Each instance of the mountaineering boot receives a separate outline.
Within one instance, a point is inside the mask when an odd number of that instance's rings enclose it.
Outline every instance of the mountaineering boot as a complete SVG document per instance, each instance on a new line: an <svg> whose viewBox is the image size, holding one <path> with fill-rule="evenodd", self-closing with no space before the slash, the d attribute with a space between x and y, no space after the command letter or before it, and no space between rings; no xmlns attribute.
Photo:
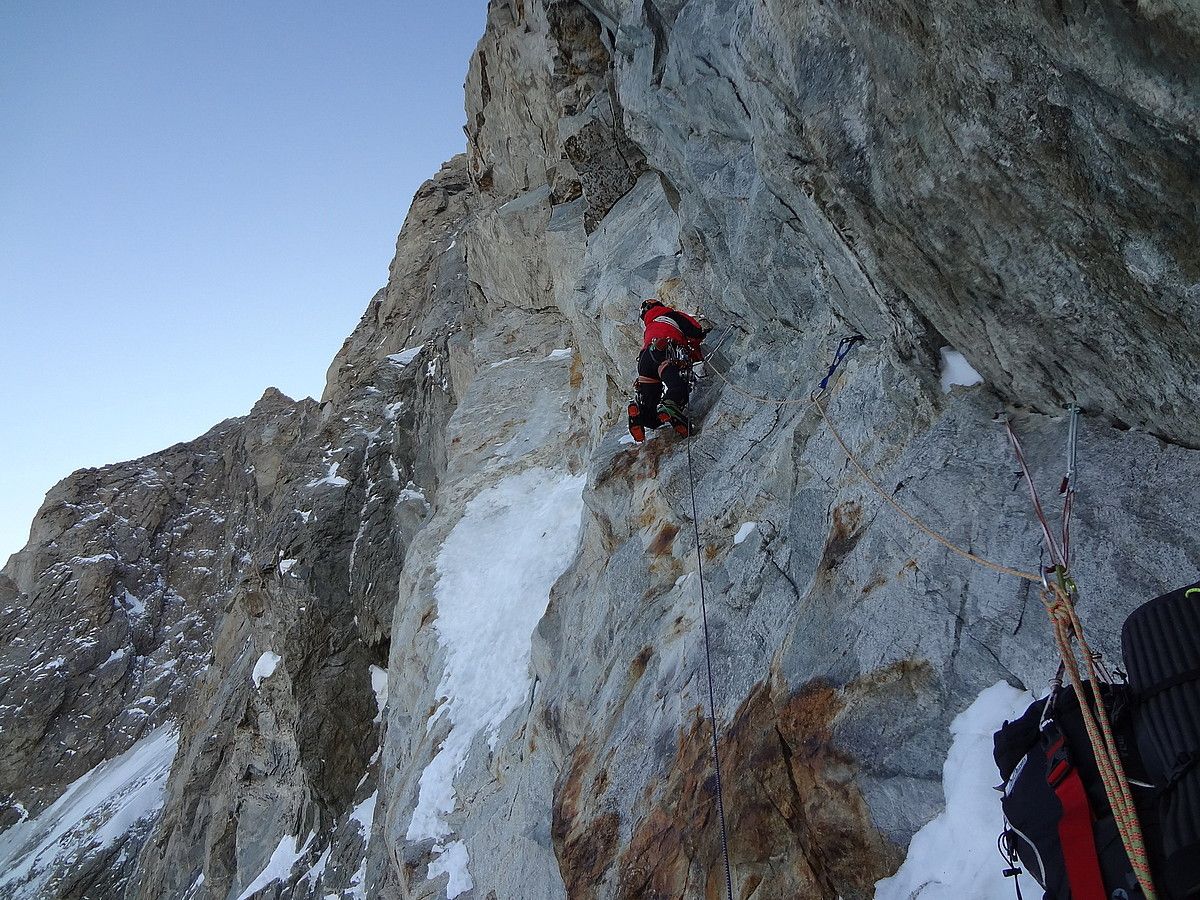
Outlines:
<svg viewBox="0 0 1200 900"><path fill-rule="evenodd" d="M690 434L689 422L686 412L672 401L664 401L659 406L658 415L660 422L664 425L668 424L682 437L686 437Z"/></svg>
<svg viewBox="0 0 1200 900"><path fill-rule="evenodd" d="M640 443L644 441L645 437L645 429L642 423L641 409L636 400L631 400L628 405L628 429L630 434L636 442Z"/></svg>

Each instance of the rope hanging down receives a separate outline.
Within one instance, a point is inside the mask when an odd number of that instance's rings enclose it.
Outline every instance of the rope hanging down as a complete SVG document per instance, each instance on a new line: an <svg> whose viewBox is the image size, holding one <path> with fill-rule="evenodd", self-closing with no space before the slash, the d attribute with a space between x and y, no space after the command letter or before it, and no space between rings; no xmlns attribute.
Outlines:
<svg viewBox="0 0 1200 900"><path fill-rule="evenodd" d="M1143 834L1129 783L1100 691L1099 655L1088 646L1074 603L1076 587L1070 575L1070 519L1073 506L1078 407L1070 406L1067 471L1059 489L1064 498L1061 544L1055 541L1018 439L1006 420L1006 429L1031 494L1034 510L1053 564L1046 572L1054 574L1054 580L995 563L966 550L932 529L907 511L871 477L837 430L820 400L828 393L830 383L850 349L863 338L857 335L842 339L825 376L807 400L817 409L844 454L872 490L920 531L960 556L996 572L1042 585L1042 599L1051 622L1062 664L1078 697L1085 726L1124 847L1146 900L1156 900ZM738 387L717 369L712 370L737 393L758 402L778 406L804 402L801 398L780 400L754 395ZM1095 709L1088 703L1081 671L1072 643L1077 645L1086 667ZM712 702L711 669L710 665L710 703L713 710L714 752L716 756L715 706ZM724 819L721 805L718 761L718 801L722 811L722 837L724 842ZM706 654L708 648L707 625L705 621ZM697 529L697 552L700 548ZM695 512L693 485L693 517ZM689 445L689 475L691 466Z"/></svg>
<svg viewBox="0 0 1200 900"><path fill-rule="evenodd" d="M715 696L712 673L710 641L705 597L702 555L695 492L695 482L691 450L692 437L689 429L689 434L686 443L689 483L696 546L699 588L701 606L711 729L712 751L716 778L715 782L723 859L728 900L733 900L732 880L723 797L718 739L717 716L715 706Z"/></svg>
<svg viewBox="0 0 1200 900"><path fill-rule="evenodd" d="M1009 421L1005 422L1006 431L1029 490L1035 515L1041 527L1044 541L1053 565L1044 573L1054 575L1052 580L1043 579L1042 599L1050 619L1061 661L1075 692L1100 776L1126 853L1146 900L1155 900L1156 896L1139 817L1100 688L1101 674L1097 670L1099 655L1090 648L1076 610L1076 586L1070 574L1070 516L1072 507L1078 408L1071 405L1066 474L1059 489L1064 496L1061 544L1055 541L1020 443ZM1077 646L1087 670L1090 691L1086 691L1072 642Z"/></svg>

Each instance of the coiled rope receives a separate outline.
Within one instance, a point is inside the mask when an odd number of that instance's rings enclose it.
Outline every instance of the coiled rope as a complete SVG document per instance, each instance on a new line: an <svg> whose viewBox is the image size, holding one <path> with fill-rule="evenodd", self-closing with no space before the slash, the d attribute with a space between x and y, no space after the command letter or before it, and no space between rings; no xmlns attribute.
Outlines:
<svg viewBox="0 0 1200 900"><path fill-rule="evenodd" d="M696 547L697 561L708 691L712 749L715 773L715 783L723 860L728 900L733 900L732 879L723 796L718 739L717 715L715 705L715 694L712 672L710 638L705 597L702 555L695 491L695 481L691 450L692 438L690 424L686 445L686 451L692 512Z"/></svg>

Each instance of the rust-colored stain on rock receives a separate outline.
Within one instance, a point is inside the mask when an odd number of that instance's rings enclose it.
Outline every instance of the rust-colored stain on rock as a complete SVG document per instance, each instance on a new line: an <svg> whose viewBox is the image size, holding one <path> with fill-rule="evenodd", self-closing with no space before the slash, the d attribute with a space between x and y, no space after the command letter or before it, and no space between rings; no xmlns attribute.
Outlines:
<svg viewBox="0 0 1200 900"><path fill-rule="evenodd" d="M654 556L662 556L669 552L673 544L675 538L678 534L680 530L679 526L672 523L665 523L648 547L648 552Z"/></svg>
<svg viewBox="0 0 1200 900"><path fill-rule="evenodd" d="M826 540L822 553L821 570L827 572L837 567L844 558L855 548L863 533L860 529L862 522L862 507L855 501L848 501L835 507L833 511L833 526Z"/></svg>
<svg viewBox="0 0 1200 900"><path fill-rule="evenodd" d="M589 817L580 815L581 805L580 800L592 761L592 755L584 749L574 755L565 780L561 778L555 792L551 836L569 898L594 898L605 873L613 863L620 831L620 818L615 812L605 811ZM589 803L602 794L608 783L607 770L602 768L590 791Z"/></svg>
<svg viewBox="0 0 1200 900"><path fill-rule="evenodd" d="M740 899L868 900L873 894L875 881L893 872L901 853L877 832L854 780L855 763L832 744L832 722L843 706L842 691L816 682L789 696L779 696L764 682L751 692L721 736L722 775L735 894ZM603 894L625 900L677 900L681 898L723 899L725 882L717 815L709 724L698 709L679 737L664 778L647 785L643 795L648 809L634 827L625 850L616 856L615 817L598 787L609 782L609 765L595 767L590 750L576 750L565 778L560 779L555 798L555 845L570 900L589 900ZM580 803L582 784L596 768L587 802Z"/></svg>

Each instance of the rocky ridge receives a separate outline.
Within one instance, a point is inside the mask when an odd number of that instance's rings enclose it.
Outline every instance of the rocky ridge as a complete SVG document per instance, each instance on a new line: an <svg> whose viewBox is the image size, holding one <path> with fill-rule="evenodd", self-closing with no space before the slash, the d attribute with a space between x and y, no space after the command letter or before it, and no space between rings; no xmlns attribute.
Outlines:
<svg viewBox="0 0 1200 900"><path fill-rule="evenodd" d="M902 861L909 837L940 809L949 720L998 679L1037 690L1055 666L1036 590L950 555L895 516L856 475L807 397L841 335L863 333L828 401L830 418L883 487L956 542L997 561L1034 568L1039 539L995 413L1008 412L1047 488L1060 477L1064 402L1083 406L1076 575L1092 640L1113 656L1121 620L1134 605L1200 570L1194 523L1200 476L1196 319L1198 310L1196 48L1200 19L1188 4L951 5L494 0L467 79L467 149L417 193L387 281L332 364L321 403L268 393L249 415L147 459L75 474L48 495L26 546L1 575L0 718L1 859L35 861L0 883L13 896L614 898L720 896L724 883L714 809L698 599L697 538L709 611L734 884L740 897L866 897ZM666 290L734 333L693 403L703 427L687 447L662 434L638 449L623 439L623 407L639 336L637 300ZM158 802L105 844L81 835L68 854L44 854L39 814L70 785L168 732L177 744ZM498 567L475 582L459 566L490 515L533 573L516 605ZM962 351L985 383L942 393L938 359L945 345ZM477 679L460 622L477 622L490 679Z"/></svg>

